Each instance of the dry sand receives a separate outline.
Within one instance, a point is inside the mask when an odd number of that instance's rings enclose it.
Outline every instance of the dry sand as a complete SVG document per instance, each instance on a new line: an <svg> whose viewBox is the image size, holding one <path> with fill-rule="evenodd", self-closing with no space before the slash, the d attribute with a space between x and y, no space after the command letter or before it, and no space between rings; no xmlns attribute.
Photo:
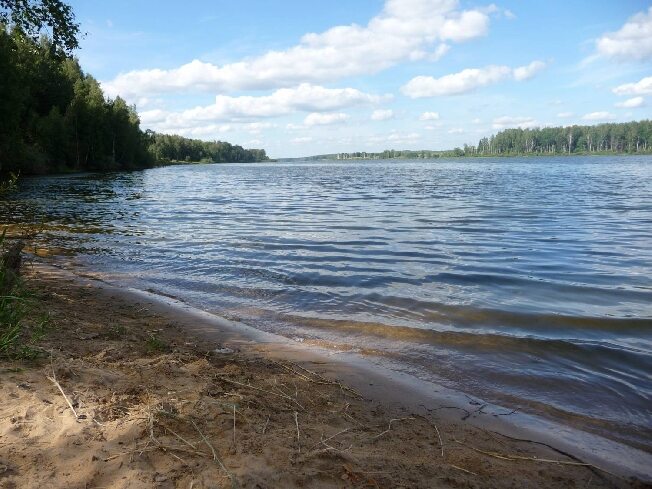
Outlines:
<svg viewBox="0 0 652 489"><path fill-rule="evenodd" d="M517 440L444 414L448 410L424 409L420 411L369 400L337 380L322 362L293 362L282 358L272 359L250 348L230 349L183 326L175 317L113 291L34 269L25 278L37 299L34 317L47 311L51 317L51 332L40 344L44 354L34 362L0 361L0 488L262 488L398 488L649 487L640 482L615 476L541 444Z"/></svg>

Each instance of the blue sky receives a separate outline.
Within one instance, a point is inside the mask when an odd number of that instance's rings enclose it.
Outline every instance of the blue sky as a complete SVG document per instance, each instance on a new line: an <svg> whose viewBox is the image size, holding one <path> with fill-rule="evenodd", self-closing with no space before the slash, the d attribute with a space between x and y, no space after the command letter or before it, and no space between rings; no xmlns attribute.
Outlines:
<svg viewBox="0 0 652 489"><path fill-rule="evenodd" d="M141 0L100 2L70 1L86 34L78 54L83 68L101 81L106 92L136 105L144 128L208 140L218 139L251 147L264 147L272 157L298 156L325 153L392 149L445 149L477 141L503 128L635 120L652 117L652 7L649 1L509 1L490 3L443 0L324 0L271 2L262 0L170 2Z"/></svg>

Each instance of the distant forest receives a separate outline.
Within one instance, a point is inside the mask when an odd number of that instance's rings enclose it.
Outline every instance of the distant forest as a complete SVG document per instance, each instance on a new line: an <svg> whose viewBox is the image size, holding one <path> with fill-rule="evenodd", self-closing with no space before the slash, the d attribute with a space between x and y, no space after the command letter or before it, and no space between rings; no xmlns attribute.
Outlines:
<svg viewBox="0 0 652 489"><path fill-rule="evenodd" d="M240 146L218 141L207 142L202 140L190 139L175 135L160 134L148 132L149 138L149 151L156 161L160 163L183 162L206 162L211 163L232 162L255 162L269 160L264 149L244 149Z"/></svg>
<svg viewBox="0 0 652 489"><path fill-rule="evenodd" d="M576 125L564 127L549 127L529 129L506 129L489 138L482 138L476 147L466 147L461 150L465 153L470 153L478 155L496 155L563 154L624 153L643 153L652 152L652 121L647 120L637 122L600 124L592 126L582 126Z"/></svg>
<svg viewBox="0 0 652 489"><path fill-rule="evenodd" d="M264 150L249 150L223 142L206 142L142 131L136 109L119 97L112 99L105 97L98 82L90 75L83 72L77 60L69 54L76 41L72 38L72 46L64 46L43 35L35 36L18 27L8 29L0 18L0 174L10 173L35 174L69 171L139 169L172 162L254 162L268 159Z"/></svg>
<svg viewBox="0 0 652 489"><path fill-rule="evenodd" d="M637 122L600 124L592 126L581 126L551 127L527 129L507 129L489 137L482 138L476 146L468 145L450 150L439 151L425 150L387 150L377 153L360 152L318 155L308 159L378 159L401 158L424 158L482 156L554 155L583 154L652 154L652 120L643 120Z"/></svg>

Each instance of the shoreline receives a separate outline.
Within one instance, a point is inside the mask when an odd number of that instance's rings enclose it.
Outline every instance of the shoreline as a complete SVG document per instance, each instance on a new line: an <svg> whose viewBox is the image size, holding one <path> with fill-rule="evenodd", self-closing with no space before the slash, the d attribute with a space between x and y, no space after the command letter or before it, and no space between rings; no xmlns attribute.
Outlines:
<svg viewBox="0 0 652 489"><path fill-rule="evenodd" d="M139 310L158 316L175 325L177 343L181 337L194 340L206 345L211 344L243 356L277 364L286 362L316 373L322 378L347 386L364 398L361 408L375 407L394 414L392 420L426 416L432 424L435 419L445 440L435 451L465 438L475 432L505 434L505 440L529 440L528 449L539 459L558 459L561 454L570 454L575 463L579 460L626 478L633 477L643 480L651 480L649 454L602 438L550 423L530 415L513 413L458 392L384 368L356 354L339 352L336 357L325 348L297 344L286 338L256 330L246 325L233 322L193 308L177 300L144 291L121 288L93 278L81 276L68 269L40 262L34 264L28 275L28 282L66 283L68 288L88 291L92 307L105 302L137 305ZM509 469L526 481L531 476L518 465ZM484 451L488 453L506 453L504 445L498 444ZM490 462L497 461L496 457L475 451L475 455ZM512 452L523 447L513 445ZM453 471L472 477L454 468ZM417 484L409 487L428 487ZM540 465L533 462L526 463L533 466Z"/></svg>

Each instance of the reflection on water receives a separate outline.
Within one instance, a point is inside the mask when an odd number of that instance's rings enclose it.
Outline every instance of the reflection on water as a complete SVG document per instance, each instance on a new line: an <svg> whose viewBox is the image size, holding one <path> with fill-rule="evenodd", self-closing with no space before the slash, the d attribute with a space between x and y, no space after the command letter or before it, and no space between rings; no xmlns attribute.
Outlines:
<svg viewBox="0 0 652 489"><path fill-rule="evenodd" d="M435 161L402 161L184 166L108 175L80 175L24 179L20 193L5 205L5 221L39 223L48 246L78 251L77 260L120 281L178 296L200 307L243 320L261 329L384 351L399 368L512 405L562 415L609 436L651 449L652 333L652 157L574 158Z"/></svg>

